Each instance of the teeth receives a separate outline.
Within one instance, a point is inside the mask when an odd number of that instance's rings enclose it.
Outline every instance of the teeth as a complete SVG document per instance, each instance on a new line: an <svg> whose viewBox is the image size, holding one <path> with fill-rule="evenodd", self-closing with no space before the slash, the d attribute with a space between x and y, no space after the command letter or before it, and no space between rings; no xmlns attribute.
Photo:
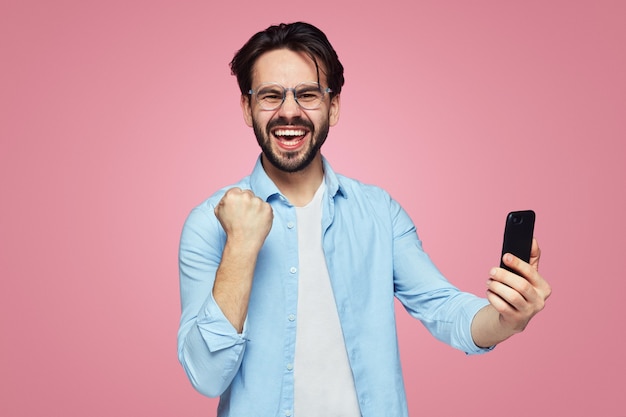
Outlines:
<svg viewBox="0 0 626 417"><path fill-rule="evenodd" d="M304 130L296 129L279 129L274 132L275 137L276 136L293 136L293 137L297 136L301 136L305 135L305 131Z"/></svg>

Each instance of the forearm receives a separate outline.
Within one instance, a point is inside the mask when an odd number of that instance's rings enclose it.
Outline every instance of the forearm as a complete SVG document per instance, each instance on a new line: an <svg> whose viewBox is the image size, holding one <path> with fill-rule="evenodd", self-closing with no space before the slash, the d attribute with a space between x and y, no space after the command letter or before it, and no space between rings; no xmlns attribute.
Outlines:
<svg viewBox="0 0 626 417"><path fill-rule="evenodd" d="M480 347L485 348L492 347L509 338L517 332L507 327L502 325L498 311L490 304L484 307L476 313L471 325L471 333L475 344Z"/></svg>
<svg viewBox="0 0 626 417"><path fill-rule="evenodd" d="M225 316L212 295L216 274L221 262L226 239L212 213L203 209L193 209L185 223L181 237L179 256L180 290L182 311L178 336L178 357L194 387L203 394L211 397L220 395L228 386L236 374L244 354L246 342L245 331L240 335Z"/></svg>
<svg viewBox="0 0 626 417"><path fill-rule="evenodd" d="M203 394L212 397L221 395L235 376L244 354L246 341L244 333L233 328L232 323L228 320L212 295L213 281L204 278L211 275L210 263L197 255L201 253L208 253L208 251L190 251L183 249L181 253L180 271L181 275L182 314L178 338L178 357L194 387Z"/></svg>
<svg viewBox="0 0 626 417"><path fill-rule="evenodd" d="M249 300L257 257L258 253L258 249L251 249L239 244L227 242L225 246L221 261L217 271L213 289L213 297L225 316L237 331L238 333L242 332L244 323L247 315Z"/></svg>

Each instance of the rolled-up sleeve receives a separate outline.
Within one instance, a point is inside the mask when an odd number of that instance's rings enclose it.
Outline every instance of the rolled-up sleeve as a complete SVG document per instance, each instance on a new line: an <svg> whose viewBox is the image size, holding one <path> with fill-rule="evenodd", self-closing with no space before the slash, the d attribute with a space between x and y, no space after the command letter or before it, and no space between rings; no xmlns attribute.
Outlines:
<svg viewBox="0 0 626 417"><path fill-rule="evenodd" d="M212 296L212 291L216 272L220 262L225 241L225 235L213 213L213 209L208 202L190 212L183 228L179 250L179 269L181 304L182 311L178 336L178 357L192 385L202 394L212 397L220 396L229 385L241 364L246 344L246 324L242 333L238 333L224 315Z"/></svg>
<svg viewBox="0 0 626 417"><path fill-rule="evenodd" d="M468 354L484 353L490 350L477 347L471 335L471 323L476 313L488 303L486 299L461 291L450 283L436 267L423 249L415 227L409 216L398 203L392 200L391 207L394 235L394 286L396 296L411 315L421 321L433 336L447 344Z"/></svg>

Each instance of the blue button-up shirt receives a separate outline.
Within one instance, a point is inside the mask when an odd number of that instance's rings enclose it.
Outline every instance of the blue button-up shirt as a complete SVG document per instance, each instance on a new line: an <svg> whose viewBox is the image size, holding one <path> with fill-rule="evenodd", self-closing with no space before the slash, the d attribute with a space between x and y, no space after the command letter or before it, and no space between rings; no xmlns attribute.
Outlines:
<svg viewBox="0 0 626 417"><path fill-rule="evenodd" d="M474 344L470 330L471 322L476 312L487 304L486 300L458 290L443 277L423 250L414 225L406 212L383 190L334 173L324 159L326 190L323 203L322 226L324 251L362 417L408 416L396 334L394 297L438 339L467 353L486 352ZM297 416L294 405L294 362L297 322L298 255L296 211L265 173L259 159L252 173L233 186L249 190L272 206L274 214L273 225L259 254L243 333L238 333L222 313L212 296L212 287L227 237L214 213L214 208L229 187L221 190L192 210L183 227L179 256L182 313L178 337L179 359L194 387L206 396L221 396L218 411L220 417L238 417Z"/></svg>

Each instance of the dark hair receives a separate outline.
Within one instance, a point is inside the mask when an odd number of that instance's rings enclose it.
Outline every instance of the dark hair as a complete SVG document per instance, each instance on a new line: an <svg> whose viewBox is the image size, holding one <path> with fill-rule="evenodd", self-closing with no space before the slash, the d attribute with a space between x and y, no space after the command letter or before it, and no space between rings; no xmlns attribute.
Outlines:
<svg viewBox="0 0 626 417"><path fill-rule="evenodd" d="M230 63L231 73L236 76L242 94L246 95L251 88L253 68L257 60L263 53L273 50L285 48L293 51L306 53L315 63L319 78L320 65L318 59L327 78L328 86L332 91L331 96L339 94L344 83L343 68L334 49L323 32L313 25L302 22L275 25L253 35L248 41L235 55Z"/></svg>

